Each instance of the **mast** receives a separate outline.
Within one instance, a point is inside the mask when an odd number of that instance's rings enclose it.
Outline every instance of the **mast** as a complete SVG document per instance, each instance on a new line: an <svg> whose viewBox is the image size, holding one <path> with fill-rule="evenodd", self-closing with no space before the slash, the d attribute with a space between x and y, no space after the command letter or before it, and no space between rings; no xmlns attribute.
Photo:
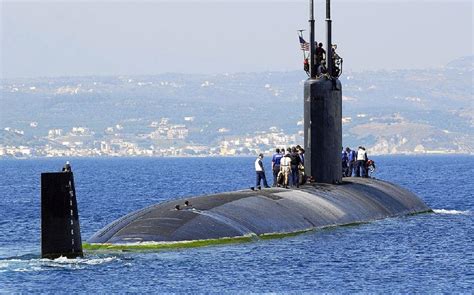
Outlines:
<svg viewBox="0 0 474 295"><path fill-rule="evenodd" d="M332 47L332 22L330 12L330 0L326 0L326 27L327 31L326 33L327 41L326 39L327 49L326 54L328 75L333 76L333 63L332 58L333 60Z"/></svg>
<svg viewBox="0 0 474 295"><path fill-rule="evenodd" d="M310 61L309 63L310 67L310 76L311 80L316 78L315 57L315 30L314 9L314 0L310 0L309 3L309 27L310 25L309 31L310 39L309 37L310 47L309 59Z"/></svg>

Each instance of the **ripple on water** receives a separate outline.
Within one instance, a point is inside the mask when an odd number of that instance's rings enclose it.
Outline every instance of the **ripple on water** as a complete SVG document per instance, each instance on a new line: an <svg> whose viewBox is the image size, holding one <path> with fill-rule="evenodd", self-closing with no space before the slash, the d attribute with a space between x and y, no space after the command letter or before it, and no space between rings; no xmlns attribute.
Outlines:
<svg viewBox="0 0 474 295"><path fill-rule="evenodd" d="M254 241L250 243L143 253L107 252L86 252L86 258L48 260L39 258L40 233L39 174L62 166L63 159L20 161L0 161L0 292L15 293L29 292L54 293L59 291L109 293L138 292L214 293L231 292L316 292L343 293L354 292L387 293L447 292L452 293L473 293L474 244L472 230L474 223L473 175L474 157L374 157L378 166L377 177L402 185L419 195L436 213L383 220L357 226L321 230L283 239ZM130 212L159 202L191 195L199 195L249 187L254 182L253 158L199 159L71 159L75 174L81 225L84 240L111 221ZM265 157L268 172L270 163Z"/></svg>

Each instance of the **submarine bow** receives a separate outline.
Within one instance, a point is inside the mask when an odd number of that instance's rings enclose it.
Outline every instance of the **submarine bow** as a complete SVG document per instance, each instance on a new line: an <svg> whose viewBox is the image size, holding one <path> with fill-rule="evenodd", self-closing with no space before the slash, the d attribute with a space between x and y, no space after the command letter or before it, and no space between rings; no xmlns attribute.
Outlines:
<svg viewBox="0 0 474 295"><path fill-rule="evenodd" d="M400 187L385 181L365 178L345 178L341 185L322 184L306 185L297 190L291 190L275 188L259 191L246 190L196 197L188 199L190 205L180 210L175 209L177 204L183 206L185 200L176 200L148 207L129 214L113 222L97 232L87 241L91 243L124 244L146 242L173 242L231 238L250 236L262 236L270 234L290 234L332 226L360 223L385 218L431 211L429 207L412 193Z"/></svg>

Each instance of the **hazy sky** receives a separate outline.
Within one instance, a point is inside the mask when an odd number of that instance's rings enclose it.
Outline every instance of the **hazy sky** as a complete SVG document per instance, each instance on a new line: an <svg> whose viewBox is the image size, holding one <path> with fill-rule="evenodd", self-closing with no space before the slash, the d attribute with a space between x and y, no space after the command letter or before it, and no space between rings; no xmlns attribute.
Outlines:
<svg viewBox="0 0 474 295"><path fill-rule="evenodd" d="M297 0L288 1L119 1L14 1L1 1L1 73L3 78L48 76L130 74L155 74L167 72L206 73L247 72L273 70L280 71L301 69L302 56L297 39L296 29L307 28L308 1ZM332 10L334 43L338 44L338 52L344 59L345 68L357 71L367 69L417 68L441 66L455 58L473 54L473 1L350 1L332 0ZM317 40L325 39L324 14L324 1L316 0Z"/></svg>

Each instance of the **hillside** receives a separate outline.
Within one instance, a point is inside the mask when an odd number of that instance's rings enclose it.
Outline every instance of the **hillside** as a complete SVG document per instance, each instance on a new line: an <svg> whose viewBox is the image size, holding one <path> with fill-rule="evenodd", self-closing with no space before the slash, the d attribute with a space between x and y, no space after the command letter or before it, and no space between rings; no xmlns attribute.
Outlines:
<svg viewBox="0 0 474 295"><path fill-rule="evenodd" d="M22 146L35 150L45 146L90 149L102 150L101 144L109 145L120 139L137 147L151 147L155 150L173 147L179 149L190 145L223 150L223 145L243 153L270 149L284 140L301 142L301 124L303 107L302 84L307 77L302 71L288 72L243 73L233 74L209 75L164 74L152 76L76 77L3 80L0 87L0 141L4 149ZM343 145L365 145L374 153L384 154L399 153L474 153L473 56L454 60L442 68L414 70L347 72L342 74L343 92ZM263 135L271 138L256 146L230 147L237 142ZM83 128L73 132L73 127Z"/></svg>

